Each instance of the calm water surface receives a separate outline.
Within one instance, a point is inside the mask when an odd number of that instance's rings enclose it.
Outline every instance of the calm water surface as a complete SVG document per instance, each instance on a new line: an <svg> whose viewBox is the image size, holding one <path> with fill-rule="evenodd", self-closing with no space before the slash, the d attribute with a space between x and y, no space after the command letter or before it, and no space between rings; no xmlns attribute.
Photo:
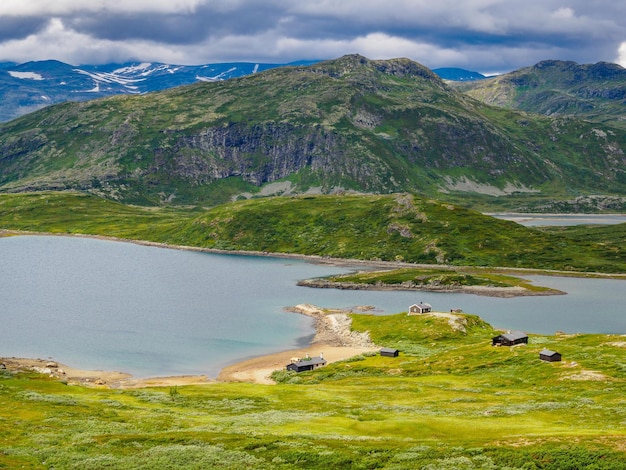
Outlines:
<svg viewBox="0 0 626 470"><path fill-rule="evenodd" d="M531 333L552 334L556 331L626 334L626 314L623 300L626 281L544 277L533 277L534 282L567 291L569 295L504 299L462 294L356 291L296 287L297 280L348 271L349 269L278 258L210 254L83 238L36 236L0 238L0 356L52 358L79 368L121 370L139 377L165 375L204 374L215 376L224 365L253 356L307 345L314 333L311 318L283 311L284 307L306 302L324 307L348 309L363 305L375 306L378 314L405 312L410 304L420 301L430 302L436 310L446 311L457 307L480 316L496 327L523 330Z"/></svg>
<svg viewBox="0 0 626 470"><path fill-rule="evenodd" d="M511 213L493 213L492 216L497 218L514 221L525 226L569 226L589 224L598 225L611 225L615 224L626 223L626 214L545 214Z"/></svg>

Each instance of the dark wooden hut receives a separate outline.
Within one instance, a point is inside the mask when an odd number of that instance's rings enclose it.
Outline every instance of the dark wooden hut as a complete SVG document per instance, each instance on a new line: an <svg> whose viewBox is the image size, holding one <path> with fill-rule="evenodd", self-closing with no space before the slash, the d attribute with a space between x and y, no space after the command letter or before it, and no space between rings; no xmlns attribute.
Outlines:
<svg viewBox="0 0 626 470"><path fill-rule="evenodd" d="M520 331L515 331L510 333L502 334L492 338L492 345L505 346L513 346L519 344L528 344L528 336L524 333Z"/></svg>
<svg viewBox="0 0 626 470"><path fill-rule="evenodd" d="M396 357L400 354L398 349L388 348L381 348L380 353L381 356L390 357Z"/></svg>
<svg viewBox="0 0 626 470"><path fill-rule="evenodd" d="M539 353L539 355L540 359L544 361L551 362L557 362L561 361L562 357L560 353L551 350L545 349Z"/></svg>

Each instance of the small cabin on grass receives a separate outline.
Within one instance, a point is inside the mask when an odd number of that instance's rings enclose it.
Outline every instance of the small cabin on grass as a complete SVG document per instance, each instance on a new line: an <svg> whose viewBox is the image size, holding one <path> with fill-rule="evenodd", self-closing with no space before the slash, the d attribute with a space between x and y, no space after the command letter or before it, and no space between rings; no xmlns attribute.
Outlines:
<svg viewBox="0 0 626 470"><path fill-rule="evenodd" d="M289 364L286 367L287 370L291 370L297 372L310 371L315 369L326 365L327 362L321 355L317 357L307 357L294 360Z"/></svg>
<svg viewBox="0 0 626 470"><path fill-rule="evenodd" d="M432 311L432 306L427 303L421 302L418 304L414 304L409 307L409 310L408 315L410 315L428 313Z"/></svg>
<svg viewBox="0 0 626 470"><path fill-rule="evenodd" d="M528 336L524 333L520 331L509 332L511 333L502 334L492 338L492 345L497 346L512 346L520 344L528 344Z"/></svg>
<svg viewBox="0 0 626 470"><path fill-rule="evenodd" d="M547 362L557 362L561 361L562 357L560 353L551 350L545 349L539 353L539 355L540 359Z"/></svg>
<svg viewBox="0 0 626 470"><path fill-rule="evenodd" d="M381 356L390 357L396 357L400 354L398 349L390 348L386 348L386 347L380 349L380 354Z"/></svg>

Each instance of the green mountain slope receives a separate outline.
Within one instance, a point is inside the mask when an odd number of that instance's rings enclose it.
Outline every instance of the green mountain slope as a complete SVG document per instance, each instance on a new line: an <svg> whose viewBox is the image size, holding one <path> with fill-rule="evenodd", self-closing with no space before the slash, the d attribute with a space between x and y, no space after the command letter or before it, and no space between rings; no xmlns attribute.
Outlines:
<svg viewBox="0 0 626 470"><path fill-rule="evenodd" d="M147 204L172 203L217 203L254 194L351 190L380 193L408 191L429 195L483 193L501 196L512 193L561 198L590 193L617 194L626 193L626 132L572 120L534 117L486 106L451 89L427 68L405 59L373 61L357 56L347 57L306 67L287 67L224 82L199 84L144 96L122 97L53 106L0 126L0 192L77 189L126 202Z"/></svg>
<svg viewBox="0 0 626 470"><path fill-rule="evenodd" d="M550 233L491 217L460 207L410 195L339 195L260 198L221 205L208 210L133 207L91 196L63 193L0 195L0 229L25 230L29 231L99 235L213 249L313 255L366 260L401 261L416 263L537 268L616 273L626 273L626 259L623 249L623 230L618 226L598 232L592 230L569 234Z"/></svg>
<svg viewBox="0 0 626 470"><path fill-rule="evenodd" d="M464 91L469 95L488 104L552 116L573 116L626 129L626 69L616 64L602 62L594 64L579 65L573 62L550 60L506 74L480 81L456 84L457 88Z"/></svg>

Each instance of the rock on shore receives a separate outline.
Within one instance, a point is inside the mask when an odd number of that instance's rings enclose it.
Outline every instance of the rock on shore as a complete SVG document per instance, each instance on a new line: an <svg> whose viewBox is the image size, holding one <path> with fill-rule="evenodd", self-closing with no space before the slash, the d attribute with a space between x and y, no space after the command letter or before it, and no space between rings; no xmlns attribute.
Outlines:
<svg viewBox="0 0 626 470"><path fill-rule="evenodd" d="M287 311L298 313L315 318L315 328L316 332L313 343L327 343L335 346L354 347L375 347L370 338L368 332L358 332L350 330L352 321L348 314L343 312L334 312L329 313L318 307L310 304L300 304L295 306L286 308Z"/></svg>

